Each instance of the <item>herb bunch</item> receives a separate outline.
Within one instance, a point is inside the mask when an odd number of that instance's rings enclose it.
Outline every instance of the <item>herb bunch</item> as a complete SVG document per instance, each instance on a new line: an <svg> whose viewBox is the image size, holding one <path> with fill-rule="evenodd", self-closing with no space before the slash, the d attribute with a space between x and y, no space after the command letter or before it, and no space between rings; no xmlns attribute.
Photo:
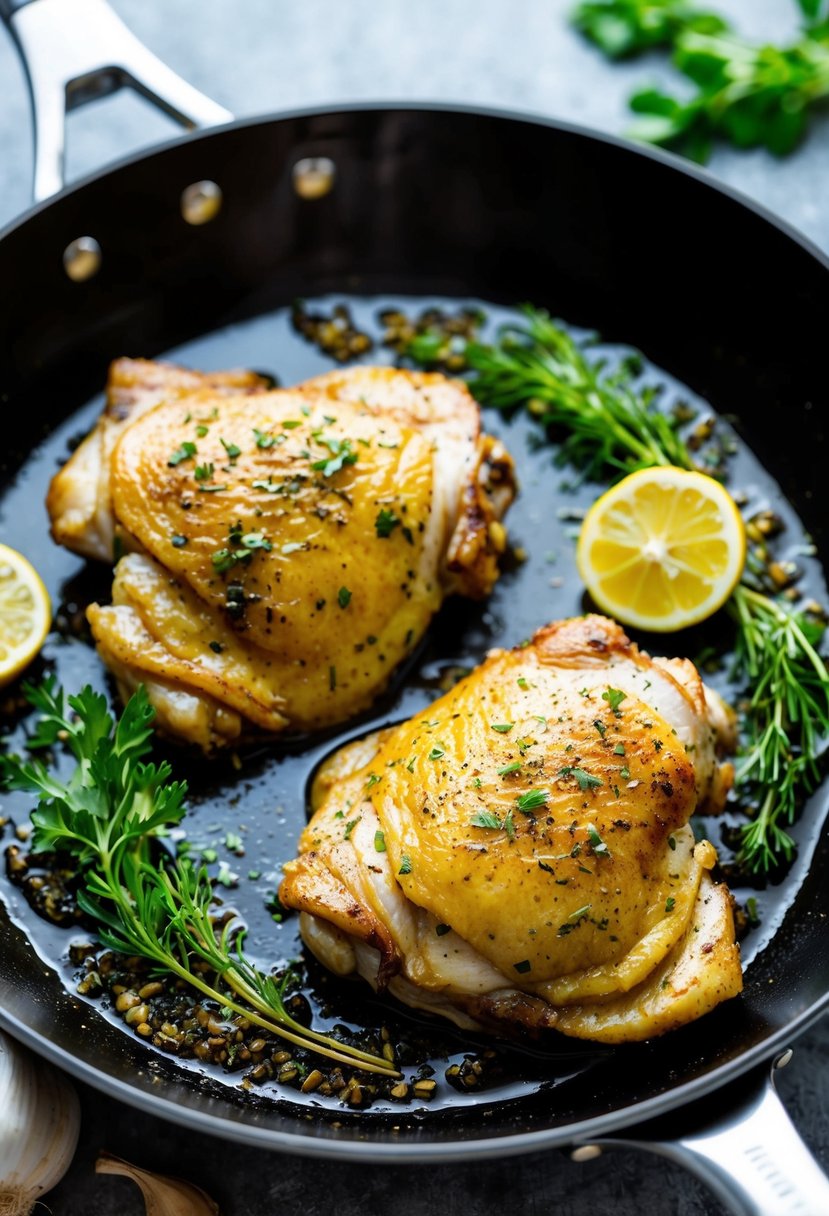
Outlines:
<svg viewBox="0 0 829 1216"><path fill-rule="evenodd" d="M659 47L671 48L681 33L690 30L705 34L717 34L728 30L728 23L718 14L702 11L694 3L687 0L582 0L572 12L572 22L576 28L592 41L610 58L619 59Z"/></svg>
<svg viewBox="0 0 829 1216"><path fill-rule="evenodd" d="M573 24L613 59L659 46L671 48L673 65L696 86L690 97L678 98L653 87L637 91L630 100L631 109L640 116L629 132L635 138L673 148L699 161L708 160L714 140L721 137L742 148L763 146L779 156L788 153L798 144L806 129L810 108L829 95L829 28L826 0L797 0L805 23L799 37L788 46L758 45L737 36L724 19L683 0L585 0L573 11Z"/></svg>
<svg viewBox="0 0 829 1216"><path fill-rule="evenodd" d="M737 769L736 791L752 819L739 829L738 862L752 873L764 873L792 859L795 845L787 831L804 799L817 787L820 774L817 760L829 736L829 674L818 649L824 628L823 623L764 593L754 573L748 570L727 605L737 625L734 677L751 689L743 723L743 741ZM610 369L601 355L578 343L543 311L526 306L523 320L503 326L492 344L469 340L465 349L469 388L480 403L506 411L524 408L543 425L565 435L559 454L594 478L618 478L640 468L671 464L690 469L696 467L693 456L672 419L655 407L653 389L638 386L630 360Z"/></svg>
<svg viewBox="0 0 829 1216"><path fill-rule="evenodd" d="M470 388L481 403L504 411L526 406L542 425L566 432L560 452L560 464L570 462L595 479L610 470L615 477L656 465L679 465L685 468L693 467L689 454L671 419L654 407L655 390L635 387L636 362L630 360L611 370L599 356L593 357L543 311L526 307L523 322L503 326L494 345L468 341L465 350L466 364L471 370ZM416 359L422 357L423 341L411 351Z"/></svg>
<svg viewBox="0 0 829 1216"><path fill-rule="evenodd" d="M68 781L54 774L40 759L24 760L16 755L0 756L0 774L8 788L37 794L40 802L32 814L34 852L59 851L74 858L81 884L77 894L79 907L96 922L101 943L122 954L140 956L226 1008L291 1043L349 1066L395 1076L394 1067L383 1059L307 1028L293 1018L285 1005L285 990L292 977L290 970L280 980L255 968L243 954L245 929L238 916L225 916L219 926L210 873L187 858L173 858L160 847L159 839L184 816L187 784L171 780L170 765L148 762L154 714L143 686L131 697L118 721L110 715L105 698L88 687L68 699L50 676L39 687L23 686L27 699L41 714L28 746L31 752L66 744L77 764ZM193 965L206 962L209 974Z"/></svg>

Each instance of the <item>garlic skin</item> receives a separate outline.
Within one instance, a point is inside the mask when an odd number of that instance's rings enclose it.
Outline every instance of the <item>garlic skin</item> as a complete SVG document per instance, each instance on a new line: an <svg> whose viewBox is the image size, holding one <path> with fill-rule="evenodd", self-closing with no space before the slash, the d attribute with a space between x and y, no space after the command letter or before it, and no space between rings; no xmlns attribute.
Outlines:
<svg viewBox="0 0 829 1216"><path fill-rule="evenodd" d="M52 1188L62 1178L73 1158L80 1130L80 1107L74 1088L61 1073L0 1031L0 1216L28 1216L40 1196Z"/></svg>
<svg viewBox="0 0 829 1216"><path fill-rule="evenodd" d="M219 1216L219 1208L202 1189L181 1179L158 1174L142 1169L103 1151L95 1162L95 1173L118 1175L130 1178L140 1187L143 1196L147 1216Z"/></svg>

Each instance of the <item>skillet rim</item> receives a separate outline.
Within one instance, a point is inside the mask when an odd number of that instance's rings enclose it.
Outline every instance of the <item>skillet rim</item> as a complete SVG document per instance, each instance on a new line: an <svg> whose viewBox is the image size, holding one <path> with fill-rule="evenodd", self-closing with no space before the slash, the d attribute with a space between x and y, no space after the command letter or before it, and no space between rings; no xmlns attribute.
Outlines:
<svg viewBox="0 0 829 1216"><path fill-rule="evenodd" d="M362 1141L352 1128L341 1128L333 1136L323 1123L313 1136L264 1127L219 1114L194 1109L103 1072L52 1041L0 1007L0 1027L78 1079L150 1115L154 1114L192 1131L200 1131L242 1144L314 1158L349 1161L356 1152L363 1160L391 1164L464 1161L498 1153L507 1157L596 1139L681 1108L720 1089L779 1053L829 1012L829 988L791 1022L699 1078L670 1086L662 1093L611 1112L558 1127L465 1140L461 1132L440 1129L440 1140L400 1142ZM175 137L117 159L35 205L0 229L0 243L12 240L17 231L52 206L117 172L194 141L208 141L236 131L287 121L354 114L390 112L440 115L448 113L551 129L649 160L689 178L748 210L813 258L824 271L829 272L829 254L784 218L703 168L670 152L566 120L515 109L447 103L380 100L311 106L250 116Z"/></svg>

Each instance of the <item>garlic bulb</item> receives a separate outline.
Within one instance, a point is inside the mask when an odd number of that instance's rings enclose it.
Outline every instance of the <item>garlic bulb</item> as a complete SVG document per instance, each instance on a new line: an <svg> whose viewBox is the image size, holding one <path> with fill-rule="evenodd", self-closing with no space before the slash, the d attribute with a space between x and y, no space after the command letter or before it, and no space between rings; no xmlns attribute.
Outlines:
<svg viewBox="0 0 829 1216"><path fill-rule="evenodd" d="M74 1155L80 1128L80 1111L77 1096L69 1081L59 1072L36 1057L0 1030L0 1216L28 1216L40 1196L52 1188L66 1172Z"/></svg>
<svg viewBox="0 0 829 1216"><path fill-rule="evenodd" d="M180 1179L158 1174L140 1168L107 1153L102 1153L95 1162L95 1173L120 1175L132 1179L141 1189L145 1204L146 1216L218 1216L219 1209L212 1199L198 1186Z"/></svg>

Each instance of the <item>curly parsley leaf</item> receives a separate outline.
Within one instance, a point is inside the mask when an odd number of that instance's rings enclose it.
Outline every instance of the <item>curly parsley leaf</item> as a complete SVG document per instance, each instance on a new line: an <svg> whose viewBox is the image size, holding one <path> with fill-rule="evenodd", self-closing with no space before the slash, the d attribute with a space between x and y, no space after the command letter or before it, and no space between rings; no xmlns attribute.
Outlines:
<svg viewBox="0 0 829 1216"><path fill-rule="evenodd" d="M244 926L238 917L215 923L213 883L204 864L198 867L186 856L172 858L158 847L158 839L181 820L185 809L186 783L171 780L171 765L149 760L154 712L143 686L131 697L118 721L110 714L105 698L88 687L67 698L52 676L37 687L24 686L25 695L40 715L29 745L31 751L64 744L78 763L68 781L52 773L38 757L27 761L14 754L0 756L0 775L6 787L36 794L40 802L32 814L34 852L59 850L75 859L79 881L78 904L96 923L103 944L124 954L141 956L211 999L279 1037L350 1066L395 1075L389 1062L302 1026L289 1013L284 998L291 971L280 981L254 967L243 954Z"/></svg>

